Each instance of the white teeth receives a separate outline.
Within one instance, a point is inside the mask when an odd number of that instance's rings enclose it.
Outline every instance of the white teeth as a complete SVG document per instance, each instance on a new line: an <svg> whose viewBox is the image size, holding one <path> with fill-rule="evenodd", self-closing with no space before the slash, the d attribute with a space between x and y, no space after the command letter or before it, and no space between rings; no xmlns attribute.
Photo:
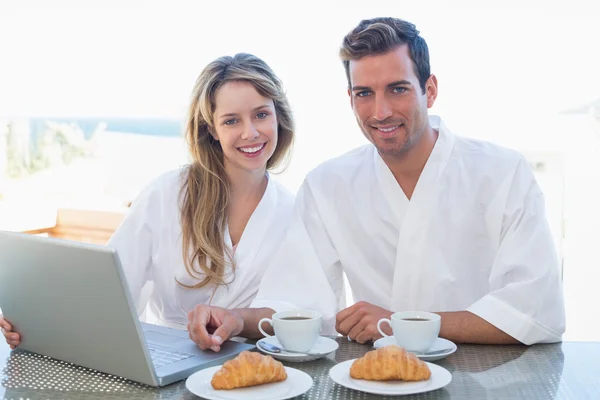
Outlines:
<svg viewBox="0 0 600 400"><path fill-rule="evenodd" d="M400 126L393 126L395 127L385 128L376 128L379 130L383 132L387 133L391 132L399 127Z"/></svg>
<svg viewBox="0 0 600 400"><path fill-rule="evenodd" d="M249 153L249 154L258 152L259 151L266 145L264 143L260 145L255 147L247 148L239 148L239 150L245 153Z"/></svg>

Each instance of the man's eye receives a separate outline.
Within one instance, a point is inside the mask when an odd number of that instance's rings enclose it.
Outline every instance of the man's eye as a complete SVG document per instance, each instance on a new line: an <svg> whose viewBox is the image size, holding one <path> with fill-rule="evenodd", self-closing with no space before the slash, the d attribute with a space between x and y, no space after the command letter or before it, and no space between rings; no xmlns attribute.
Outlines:
<svg viewBox="0 0 600 400"><path fill-rule="evenodd" d="M356 97L365 97L369 95L370 95L370 91L364 90L366 91L361 91L356 93Z"/></svg>
<svg viewBox="0 0 600 400"><path fill-rule="evenodd" d="M407 89L403 87L396 87L392 90L396 93L402 93L406 91Z"/></svg>

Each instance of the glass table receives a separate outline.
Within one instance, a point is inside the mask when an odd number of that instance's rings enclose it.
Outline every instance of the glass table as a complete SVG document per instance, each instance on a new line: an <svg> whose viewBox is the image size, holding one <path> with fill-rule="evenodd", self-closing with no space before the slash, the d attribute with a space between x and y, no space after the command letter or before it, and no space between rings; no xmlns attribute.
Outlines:
<svg viewBox="0 0 600 400"><path fill-rule="evenodd" d="M444 359L434 362L452 372L452 382L444 388L431 392L400 397L404 399L574 399L600 399L600 343L567 342L559 344L527 346L505 346L459 345L457 352ZM198 399L192 393L188 392L183 381L157 389L38 355L18 350L12 352L3 340L0 344L0 398L13 399ZM283 363L306 372L315 380L312 389L298 399L366 399L391 398L369 394L348 389L333 382L328 375L330 368L340 362L359 357L373 348L369 345L361 345L338 336L339 349L325 358L307 363Z"/></svg>

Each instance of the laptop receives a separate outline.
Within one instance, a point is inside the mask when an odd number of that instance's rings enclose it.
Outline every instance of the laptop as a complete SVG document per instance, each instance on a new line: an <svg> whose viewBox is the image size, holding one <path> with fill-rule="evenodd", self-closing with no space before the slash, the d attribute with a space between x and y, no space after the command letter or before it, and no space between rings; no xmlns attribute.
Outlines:
<svg viewBox="0 0 600 400"><path fill-rule="evenodd" d="M163 386L186 378L197 370L220 364L246 350L255 349L254 345L233 341L224 342L219 353L201 350L188 336L189 332L140 322L135 309L116 250L108 247L18 233L0 231L0 310L21 335L22 341L19 348L156 387Z"/></svg>

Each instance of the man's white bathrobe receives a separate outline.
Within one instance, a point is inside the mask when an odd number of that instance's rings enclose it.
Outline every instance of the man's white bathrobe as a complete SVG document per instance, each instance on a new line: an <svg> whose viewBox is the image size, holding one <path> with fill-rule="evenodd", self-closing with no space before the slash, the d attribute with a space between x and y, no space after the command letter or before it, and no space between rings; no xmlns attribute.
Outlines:
<svg viewBox="0 0 600 400"><path fill-rule="evenodd" d="M257 293L261 279L271 258L279 246L289 224L293 206L293 196L280 184L270 178L263 197L249 220L234 254L235 274L232 274L231 264L227 266L226 279L230 284L226 287L219 287L213 295L214 286L191 289L180 286L177 281L190 285L200 282L188 274L184 266L182 248L182 228L180 222L180 191L182 180L187 178L188 167L164 174L146 188L133 204L129 213L107 245L117 249L131 293L139 314L143 314L147 306L149 312L144 315L149 322L184 329L188 322L187 314L198 304L208 304L228 308L247 307ZM230 236L227 230L224 237L227 247L232 248Z"/></svg>
<svg viewBox="0 0 600 400"><path fill-rule="evenodd" d="M565 328L564 306L560 271L550 230L546 220L543 196L525 159L518 153L484 142L458 137L450 133L438 117L431 117L430 122L439 133L437 141L409 201L373 145L367 145L323 164L309 174L299 192L287 237L265 275L253 307L268 307L278 310L298 307L318 310L323 313L324 333L335 334L335 316L345 305L343 273L347 276L355 301L366 301L392 311L419 310L435 312L469 310L525 344L560 341Z"/></svg>

